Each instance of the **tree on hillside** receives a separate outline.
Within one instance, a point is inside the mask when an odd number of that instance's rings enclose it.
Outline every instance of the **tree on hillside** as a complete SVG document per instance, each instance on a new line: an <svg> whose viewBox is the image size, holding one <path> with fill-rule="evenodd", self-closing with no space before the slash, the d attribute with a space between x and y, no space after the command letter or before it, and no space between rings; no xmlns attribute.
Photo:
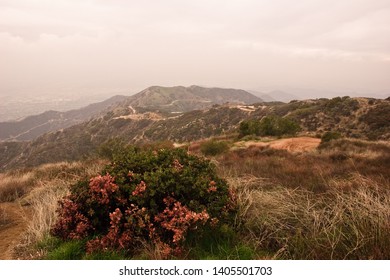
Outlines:
<svg viewBox="0 0 390 280"><path fill-rule="evenodd" d="M298 123L288 118L284 118L277 116L266 116L259 121L257 120L247 120L240 123L239 131L241 137L248 135L267 136L277 136L279 137L283 135L295 135L301 129Z"/></svg>

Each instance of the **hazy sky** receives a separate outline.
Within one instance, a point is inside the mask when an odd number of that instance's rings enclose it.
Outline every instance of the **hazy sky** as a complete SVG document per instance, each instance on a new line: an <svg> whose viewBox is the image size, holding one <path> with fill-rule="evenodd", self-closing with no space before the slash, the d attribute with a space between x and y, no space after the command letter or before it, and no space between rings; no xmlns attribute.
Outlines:
<svg viewBox="0 0 390 280"><path fill-rule="evenodd" d="M312 88L336 91L382 92L390 89L390 0L166 0L162 1L102 0L0 0L0 96L18 93L48 91L52 92L86 90L123 90L132 93L152 85L201 85L253 89Z"/></svg>

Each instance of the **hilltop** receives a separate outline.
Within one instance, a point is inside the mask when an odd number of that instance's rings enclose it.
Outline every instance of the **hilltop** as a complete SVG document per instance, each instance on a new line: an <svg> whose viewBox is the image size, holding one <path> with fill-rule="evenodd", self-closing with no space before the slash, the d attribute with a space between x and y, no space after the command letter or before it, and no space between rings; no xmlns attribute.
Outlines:
<svg viewBox="0 0 390 280"><path fill-rule="evenodd" d="M261 99L243 90L235 89L213 88L206 88L194 85L189 87L178 86L174 87L168 87L152 86L131 97L126 100L125 104L130 105L134 107L145 108L149 110L158 110L164 112L186 112L195 110L204 109L216 104L230 103L247 104L251 104L262 101Z"/></svg>

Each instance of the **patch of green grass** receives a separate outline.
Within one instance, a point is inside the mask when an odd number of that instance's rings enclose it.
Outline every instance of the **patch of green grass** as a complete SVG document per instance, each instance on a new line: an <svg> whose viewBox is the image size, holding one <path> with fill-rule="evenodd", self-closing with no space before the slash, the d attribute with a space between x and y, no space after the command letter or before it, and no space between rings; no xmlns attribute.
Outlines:
<svg viewBox="0 0 390 280"><path fill-rule="evenodd" d="M57 248L61 245L62 242L61 239L54 237L50 236L46 236L46 237L36 244L37 249L51 251Z"/></svg>
<svg viewBox="0 0 390 280"><path fill-rule="evenodd" d="M190 247L189 252L188 258L191 259L218 260L247 260L254 259L256 254L254 249L249 245L242 242L243 239L239 237L237 233L233 229L229 227L223 227L223 231L219 232L209 231L200 238L194 237L188 241Z"/></svg>
<svg viewBox="0 0 390 280"><path fill-rule="evenodd" d="M128 259L124 252L118 251L97 251L90 254L86 254L85 248L86 240L74 240L65 242L58 238L49 236L42 241L37 244L37 249L42 250L48 252L44 258L44 259L55 260L119 260Z"/></svg>
<svg viewBox="0 0 390 280"><path fill-rule="evenodd" d="M83 258L85 254L85 241L77 240L73 240L71 241L65 242L58 244L60 245L48 253L46 259L53 260L78 260L83 259Z"/></svg>
<svg viewBox="0 0 390 280"><path fill-rule="evenodd" d="M128 257L126 257L124 253L120 252L112 251L100 251L98 252L94 252L90 254L86 254L83 258L85 260L121 260L128 259Z"/></svg>
<svg viewBox="0 0 390 280"><path fill-rule="evenodd" d="M200 149L203 154L207 156L214 156L227 152L229 149L229 143L228 143L224 141L219 141L211 140L206 142L205 142L200 145Z"/></svg>

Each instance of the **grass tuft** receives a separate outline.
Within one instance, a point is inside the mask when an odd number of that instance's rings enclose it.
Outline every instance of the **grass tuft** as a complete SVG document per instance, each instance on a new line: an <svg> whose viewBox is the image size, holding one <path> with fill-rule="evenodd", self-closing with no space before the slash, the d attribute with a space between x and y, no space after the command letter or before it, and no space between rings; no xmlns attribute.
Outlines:
<svg viewBox="0 0 390 280"><path fill-rule="evenodd" d="M80 240L73 240L66 242L62 243L56 248L48 253L47 258L47 259L52 260L81 260L85 253L85 242Z"/></svg>
<svg viewBox="0 0 390 280"><path fill-rule="evenodd" d="M339 186L334 181L335 187L324 194L316 194L310 191L302 189L293 190L280 187L270 188L262 188L262 185L252 185L251 189L236 185L241 211L239 219L243 228L248 232L248 239L255 241L258 250L268 251L279 258L290 259L388 259L390 247L390 233L388 229L390 225L390 191L383 189L370 179L357 175L352 179L358 187L345 192L345 186Z"/></svg>

